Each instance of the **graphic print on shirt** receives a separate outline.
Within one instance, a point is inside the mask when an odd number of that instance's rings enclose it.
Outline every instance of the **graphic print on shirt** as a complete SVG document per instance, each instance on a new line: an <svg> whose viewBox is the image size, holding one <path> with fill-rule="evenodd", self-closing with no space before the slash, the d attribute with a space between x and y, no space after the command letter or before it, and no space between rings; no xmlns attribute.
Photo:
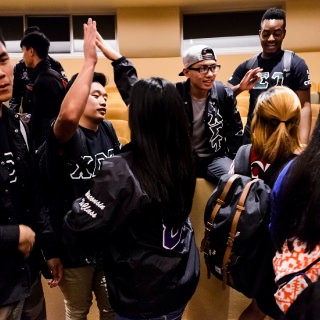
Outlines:
<svg viewBox="0 0 320 320"><path fill-rule="evenodd" d="M220 150L221 149L221 145L223 138L220 134L221 130L223 126L223 119L218 108L215 110L209 110L209 114L208 115L209 119L208 124L210 130L212 134L210 139L209 141L211 145L211 148L216 152ZM215 117L214 115L215 112Z"/></svg>
<svg viewBox="0 0 320 320"><path fill-rule="evenodd" d="M268 80L270 77L270 72L260 72L259 75L260 78L259 79L255 85L253 89L262 90L267 90L270 84L268 81ZM272 86L282 86L284 83L284 76L283 72L274 72L271 77L272 81Z"/></svg>
<svg viewBox="0 0 320 320"><path fill-rule="evenodd" d="M251 162L251 177L254 178L259 178L259 173L263 172L263 173L269 168L270 164L268 163L263 162L258 160Z"/></svg>
<svg viewBox="0 0 320 320"><path fill-rule="evenodd" d="M102 162L106 159L111 157L114 156L114 151L113 149L109 149L107 154L106 155L103 151L93 156L85 156L81 157L82 159L82 163L80 164L75 162L71 163L74 168L75 169L71 169L71 171L70 175L71 179L91 179L96 176L101 167Z"/></svg>
<svg viewBox="0 0 320 320"><path fill-rule="evenodd" d="M11 184L16 182L17 180L17 175L16 175L14 159L12 152L8 152L3 154L4 158L5 165L8 170L9 176L9 183Z"/></svg>
<svg viewBox="0 0 320 320"><path fill-rule="evenodd" d="M304 85L307 86L312 84L312 82L310 78L310 74L308 69L307 72L307 74L308 80L304 81Z"/></svg>
<svg viewBox="0 0 320 320"><path fill-rule="evenodd" d="M163 223L163 248L170 250L174 249L180 242L182 230L181 228L170 228L166 226Z"/></svg>
<svg viewBox="0 0 320 320"><path fill-rule="evenodd" d="M22 73L21 80L28 81L29 81L29 79L28 72L25 68Z"/></svg>

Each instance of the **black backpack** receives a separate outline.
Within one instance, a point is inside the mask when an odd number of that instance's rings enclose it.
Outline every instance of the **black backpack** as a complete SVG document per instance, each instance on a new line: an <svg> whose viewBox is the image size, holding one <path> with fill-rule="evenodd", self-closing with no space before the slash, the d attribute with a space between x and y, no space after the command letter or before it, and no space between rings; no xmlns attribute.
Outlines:
<svg viewBox="0 0 320 320"><path fill-rule="evenodd" d="M267 262L271 265L270 250L270 237L268 227L270 219L270 197L271 189L278 175L288 161L278 162L270 165L264 174L261 174L262 179L251 179L250 156L251 144L240 147L234 160L234 170L237 174L226 174L221 177L217 186L207 202L204 215L205 234L201 244L201 251L203 251L209 278L211 273L221 280L224 286L228 285L250 298L254 298L262 287L265 280L270 271Z"/></svg>
<svg viewBox="0 0 320 320"><path fill-rule="evenodd" d="M264 240L267 236L268 228L270 200L270 187L260 179L253 179L247 176L239 174L224 174L220 179L218 184L209 199L205 209L204 217L205 227L206 227L204 237L201 243L201 250L204 254L209 279L211 273L222 281L224 288L227 284L250 298L256 297L257 290L262 282L263 277L260 271L263 263L264 247Z"/></svg>

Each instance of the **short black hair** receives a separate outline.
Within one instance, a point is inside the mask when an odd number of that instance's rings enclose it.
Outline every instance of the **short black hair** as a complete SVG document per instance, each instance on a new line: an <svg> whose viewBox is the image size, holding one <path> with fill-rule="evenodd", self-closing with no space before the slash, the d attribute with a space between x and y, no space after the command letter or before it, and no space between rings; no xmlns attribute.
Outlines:
<svg viewBox="0 0 320 320"><path fill-rule="evenodd" d="M107 80L106 77L103 73L95 72L94 73L92 82L97 82L101 84L104 88L107 84ZM74 82L78 75L78 73L75 73L68 82L67 86L66 87L66 91L67 93Z"/></svg>
<svg viewBox="0 0 320 320"><path fill-rule="evenodd" d="M47 57L49 52L50 42L48 38L41 32L37 31L33 31L33 32L25 34L20 43L20 45L21 49L24 45L27 49L33 48L37 54L40 59L43 59Z"/></svg>
<svg viewBox="0 0 320 320"><path fill-rule="evenodd" d="M286 26L286 12L282 9L274 7L267 10L266 10L262 17L261 22L261 26L264 20L268 20L275 19L278 20L283 20L283 27L285 30Z"/></svg>
<svg viewBox="0 0 320 320"><path fill-rule="evenodd" d="M40 28L37 26L29 26L31 27L27 27L24 32L25 36L26 35L30 33L35 32L35 31L40 32Z"/></svg>

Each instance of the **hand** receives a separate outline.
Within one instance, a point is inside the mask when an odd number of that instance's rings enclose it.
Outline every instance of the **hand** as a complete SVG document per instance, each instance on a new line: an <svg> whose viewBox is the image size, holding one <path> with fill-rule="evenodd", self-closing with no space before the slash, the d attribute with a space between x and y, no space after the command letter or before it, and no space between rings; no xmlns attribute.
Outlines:
<svg viewBox="0 0 320 320"><path fill-rule="evenodd" d="M240 92L247 90L251 90L255 85L258 80L260 79L259 74L259 73L263 71L264 70L258 67L257 68L249 70L245 75L241 81L239 87Z"/></svg>
<svg viewBox="0 0 320 320"><path fill-rule="evenodd" d="M47 264L50 271L52 275L53 279L50 279L48 282L48 286L49 284L50 288L57 287L60 282L62 278L63 267L60 259L58 258L53 258L48 260L47 259Z"/></svg>
<svg viewBox="0 0 320 320"><path fill-rule="evenodd" d="M96 32L97 37L96 38L96 44L98 48L99 48L106 58L107 58L112 61L114 61L120 58L121 58L122 55L111 47L109 44L107 44L99 33L100 32Z"/></svg>
<svg viewBox="0 0 320 320"><path fill-rule="evenodd" d="M96 21L94 21L90 18L89 17L87 24L84 24L84 57L86 61L90 61L96 64L98 60L97 52L96 47Z"/></svg>
<svg viewBox="0 0 320 320"><path fill-rule="evenodd" d="M18 250L24 254L24 255L26 259L29 255L33 247L35 240L35 234L33 230L29 227L25 225L19 225L19 232L20 230L19 237L19 241Z"/></svg>

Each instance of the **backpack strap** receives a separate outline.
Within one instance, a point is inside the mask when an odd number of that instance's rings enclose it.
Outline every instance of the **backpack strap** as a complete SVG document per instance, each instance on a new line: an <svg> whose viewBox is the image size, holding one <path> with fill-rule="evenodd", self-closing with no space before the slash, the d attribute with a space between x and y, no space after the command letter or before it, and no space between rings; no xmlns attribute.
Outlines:
<svg viewBox="0 0 320 320"><path fill-rule="evenodd" d="M253 69L253 68L257 62L257 59L260 53L257 54L248 60L247 59L246 65L246 69L249 70Z"/></svg>
<svg viewBox="0 0 320 320"><path fill-rule="evenodd" d="M292 59L294 52L290 50L284 50L284 54L282 58L283 68L283 72L286 82L285 82L287 85L287 81L290 75ZM246 65L246 69L248 70L252 69L257 66L258 55L261 53L257 54L248 60L247 59Z"/></svg>
<svg viewBox="0 0 320 320"><path fill-rule="evenodd" d="M245 185L236 208L237 208L235 215L234 215L227 242L227 245L223 259L222 276L223 288L227 287L226 286L228 273L227 274L228 265L230 261L230 257L232 250L234 242L234 240L237 235L237 229L241 214L245 209L245 202L247 198L249 192L252 185L258 181L260 179L253 179ZM229 278L230 281L233 285L233 279Z"/></svg>
<svg viewBox="0 0 320 320"><path fill-rule="evenodd" d="M288 80L290 76L291 70L291 65L292 59L294 54L293 51L288 50L284 50L284 54L282 59L283 65L283 72L285 79L285 84L288 85Z"/></svg>
<svg viewBox="0 0 320 320"><path fill-rule="evenodd" d="M210 240L209 239L210 232L213 227L214 221L217 214L221 207L226 202L224 202L226 197L234 182L235 182L239 175L235 174L231 176L230 176L222 192L220 197L216 200L216 203L206 224L204 237L201 242L200 251L200 252L204 252L204 254L207 270L207 275L208 279L209 279L211 275L208 257L212 254L209 245Z"/></svg>
<svg viewBox="0 0 320 320"><path fill-rule="evenodd" d="M252 144L246 144L248 145L244 145L239 148L234 159L234 173L240 174L251 177L250 155Z"/></svg>

